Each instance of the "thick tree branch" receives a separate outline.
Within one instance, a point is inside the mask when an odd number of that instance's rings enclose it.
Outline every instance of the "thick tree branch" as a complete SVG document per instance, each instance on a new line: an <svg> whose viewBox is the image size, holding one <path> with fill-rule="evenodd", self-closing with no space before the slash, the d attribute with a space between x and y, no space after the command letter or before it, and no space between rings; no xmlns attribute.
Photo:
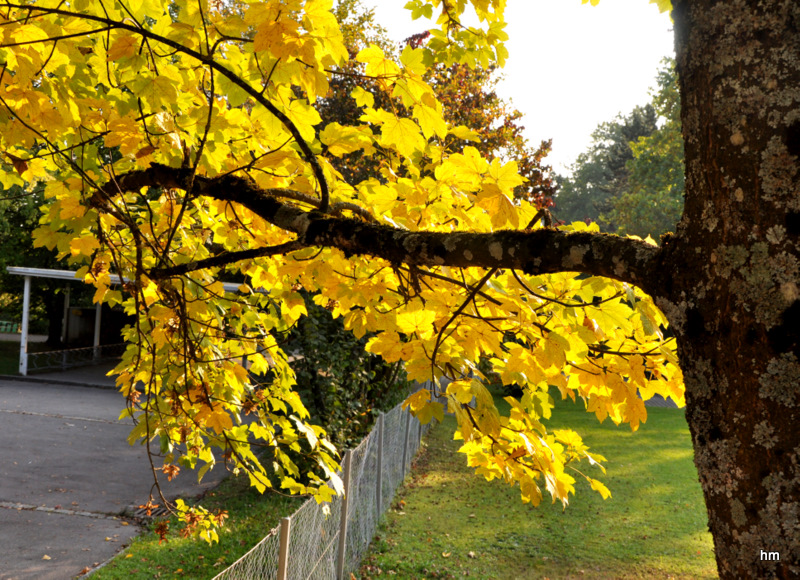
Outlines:
<svg viewBox="0 0 800 580"><path fill-rule="evenodd" d="M662 295L663 250L642 241L604 234L585 232L564 232L547 229L528 231L507 230L488 233L407 231L354 219L332 217L317 211L307 211L280 201L267 190L261 189L253 182L237 176L227 175L217 178L196 177L192 185L192 194L241 204L273 225L297 235L298 246L323 246L339 248L347 255L364 254L382 258L392 263L420 266L436 266L496 268L520 270L530 275L576 271L632 283L654 296ZM184 189L189 186L190 171L154 164L149 169L131 172L119 177L108 191L97 192L91 202L102 211L108 204L105 197L124 191L138 191L143 187L168 187Z"/></svg>

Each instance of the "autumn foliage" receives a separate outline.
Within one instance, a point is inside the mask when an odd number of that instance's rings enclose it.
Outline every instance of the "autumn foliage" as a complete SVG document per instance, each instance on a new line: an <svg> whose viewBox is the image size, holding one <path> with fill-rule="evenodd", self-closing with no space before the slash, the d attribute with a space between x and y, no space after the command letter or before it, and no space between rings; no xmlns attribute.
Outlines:
<svg viewBox="0 0 800 580"><path fill-rule="evenodd" d="M442 14L428 41L405 46L395 59L373 44L354 55L369 83L356 83L348 95L356 115L323 126L318 108L351 59L329 0L271 0L259 2L40 0L24 4L0 2L0 147L5 155L4 188L44 186L46 203L35 243L54 249L96 289L95 300L122 305L137 321L124 332L129 346L118 368L117 382L136 425L129 440L159 440L164 474L195 467L201 476L219 461L212 451L220 450L225 464L262 491L273 486L326 501L339 491L337 452L322 429L310 424L282 343L307 310L302 291L307 291L358 337L373 334L366 347L390 363L403 360L410 378L436 384L410 397L405 405L424 421L455 412L466 458L480 476L519 485L523 501L539 504L545 494L567 505L577 477L584 477L606 498L610 492L578 462L603 463L572 430L547 430L552 390L584 402L589 413L637 428L648 416L643 402L657 392L683 404L683 386L672 340L663 336L667 320L643 291L629 284L574 272L590 253L590 245L576 245L543 274L535 256L514 268L491 265L515 263L515 248L492 240L511 231L540 240L546 179L535 182L544 148L522 167L508 155L491 154L469 120L447 112L444 102L466 97L449 78L468 78L477 64L487 74L504 60L503 0L472 1L483 27L470 29L458 24L465 2L435 2ZM494 373L524 389L507 416L500 416L477 363L488 360ZM210 540L217 536L209 515L181 504L176 506L197 533ZM376 170L344 177L337 163L345 156L381 157ZM574 235L590 241L597 227L576 223L552 235ZM302 473L287 451L303 454L313 468ZM640 258L652 255L653 247L642 241L630 245ZM416 0L409 4L416 14L430 13L434 5ZM421 233L442 234L435 252ZM226 289L220 278L241 280L236 290ZM623 262L608 276L623 279ZM126 283L116 287L111 274L120 274Z"/></svg>

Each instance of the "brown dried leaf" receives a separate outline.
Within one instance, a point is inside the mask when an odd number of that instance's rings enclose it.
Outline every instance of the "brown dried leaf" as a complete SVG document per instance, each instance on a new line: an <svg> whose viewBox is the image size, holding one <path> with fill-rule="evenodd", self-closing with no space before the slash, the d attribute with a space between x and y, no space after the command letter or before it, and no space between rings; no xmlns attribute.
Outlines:
<svg viewBox="0 0 800 580"><path fill-rule="evenodd" d="M21 175L28 169L28 166L26 160L6 152L5 154L9 159L17 172Z"/></svg>
<svg viewBox="0 0 800 580"><path fill-rule="evenodd" d="M135 155L136 159L140 159L149 155L156 151L156 147L152 146L151 144L140 149Z"/></svg>

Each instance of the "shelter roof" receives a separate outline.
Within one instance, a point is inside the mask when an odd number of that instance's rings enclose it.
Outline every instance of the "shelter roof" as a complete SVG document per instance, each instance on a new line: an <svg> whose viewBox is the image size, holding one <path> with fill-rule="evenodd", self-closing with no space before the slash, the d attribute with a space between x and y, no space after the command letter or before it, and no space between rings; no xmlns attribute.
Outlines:
<svg viewBox="0 0 800 580"><path fill-rule="evenodd" d="M11 274L42 278L57 279L71 281L81 281L76 275L75 271L67 270L24 267L18 267L8 266L7 271ZM224 289L228 292L236 292L241 284L235 283L223 283ZM118 274L111 274L110 276L112 283L118 284L123 283Z"/></svg>

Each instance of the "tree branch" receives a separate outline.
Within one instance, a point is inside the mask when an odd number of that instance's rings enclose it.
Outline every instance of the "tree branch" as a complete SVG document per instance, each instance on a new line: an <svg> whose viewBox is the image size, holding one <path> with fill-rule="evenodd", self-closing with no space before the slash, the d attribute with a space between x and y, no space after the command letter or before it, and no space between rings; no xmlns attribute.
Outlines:
<svg viewBox="0 0 800 580"><path fill-rule="evenodd" d="M212 267L223 266L238 261L281 254L285 254L306 247L294 241L272 246L233 252L224 252L209 258L193 262L162 268L158 268L154 269L149 272L149 277L155 280L162 279L185 274L189 272Z"/></svg>
<svg viewBox="0 0 800 580"><path fill-rule="evenodd" d="M370 255L384 259L394 264L407 264L417 266L437 266L495 268L520 270L529 275L576 271L636 284L651 296L658 296L667 291L662 287L664 250L641 241L612 235L587 232L567 232L545 229L530 231L505 230L489 233L407 231L354 219L330 216L317 211L307 211L279 201L271 192L242 177L227 175L214 178L195 176L191 194L238 203L277 227L296 234L299 247L325 246L338 248L347 255ZM184 189L189 186L190 170L154 164L147 169L134 171L119 177L108 191L97 192L92 199L93 206L102 211L107 203L105 196L114 195L122 191L137 191L144 187L168 187ZM276 194L285 197L285 189Z"/></svg>

